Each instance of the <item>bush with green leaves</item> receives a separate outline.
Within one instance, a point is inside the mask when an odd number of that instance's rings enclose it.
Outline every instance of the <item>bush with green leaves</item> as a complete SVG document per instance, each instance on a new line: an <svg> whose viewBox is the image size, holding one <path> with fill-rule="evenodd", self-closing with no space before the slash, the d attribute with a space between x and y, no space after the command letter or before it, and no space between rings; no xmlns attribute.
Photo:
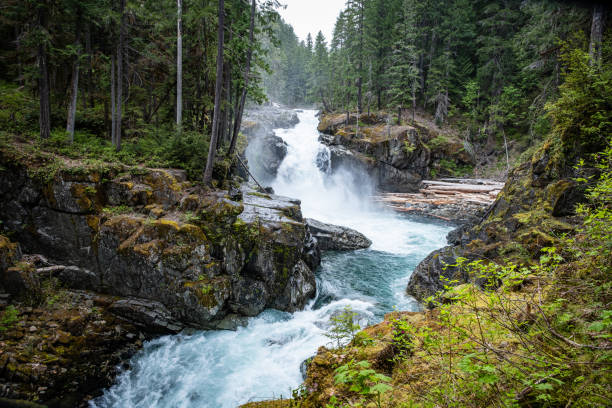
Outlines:
<svg viewBox="0 0 612 408"><path fill-rule="evenodd" d="M389 377L375 371L367 361L362 361L356 362L352 360L345 364L339 367L335 371L335 375L334 379L337 384L344 384L348 386L350 391L360 394L364 398L364 402L369 401L373 401L378 408L382 407L381 396L392 389L392 385L387 384L393 380Z"/></svg>
<svg viewBox="0 0 612 408"><path fill-rule="evenodd" d="M19 312L13 305L8 305L0 317L0 332L6 331L12 327L18 320Z"/></svg>
<svg viewBox="0 0 612 408"><path fill-rule="evenodd" d="M354 321L357 315L350 306L345 306L340 313L330 318L331 325L327 332L323 334L332 340L338 348L350 342L354 338L355 334L361 327Z"/></svg>

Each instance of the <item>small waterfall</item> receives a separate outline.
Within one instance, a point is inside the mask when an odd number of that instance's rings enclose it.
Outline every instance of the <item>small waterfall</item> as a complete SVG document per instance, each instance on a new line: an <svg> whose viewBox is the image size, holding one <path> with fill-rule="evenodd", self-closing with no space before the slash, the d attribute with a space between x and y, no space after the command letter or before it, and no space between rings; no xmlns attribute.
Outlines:
<svg viewBox="0 0 612 408"><path fill-rule="evenodd" d="M293 314L271 310L249 320L248 326L234 331L206 331L161 337L145 344L143 349L130 362L131 369L123 372L112 387L89 405L93 408L176 408L233 408L245 402L290 395L290 390L302 382L299 364L330 341L324 335L332 315L348 305L364 319L363 324L379 322L385 313L396 307L401 310L417 310L418 304L404 294L410 271L431 251L445 245L445 237L450 228L442 225L415 221L384 210L372 204L369 199L373 192L368 176L340 168L331 173L329 149L318 142L316 111L299 112L300 122L295 128L275 131L287 143L288 151L272 184L276 193L301 199L303 216L357 229L373 241L372 248L365 250L324 254L317 276L317 298L304 310Z"/></svg>

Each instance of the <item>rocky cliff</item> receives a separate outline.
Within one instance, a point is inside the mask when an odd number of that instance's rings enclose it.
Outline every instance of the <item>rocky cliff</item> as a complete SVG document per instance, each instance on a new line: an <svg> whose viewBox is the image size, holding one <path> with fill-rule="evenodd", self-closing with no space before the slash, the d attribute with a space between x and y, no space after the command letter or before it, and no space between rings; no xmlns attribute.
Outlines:
<svg viewBox="0 0 612 408"><path fill-rule="evenodd" d="M452 175L452 169L469 169L474 163L474 159L462 141L451 135L444 134L430 126L418 123L411 125L397 125L388 121L387 114L372 114L350 115L348 122L346 114L322 114L318 128L321 133L320 140L330 148L332 171L342 166L363 168L372 176L379 189L384 191L405 192L418 191L422 179L435 175Z"/></svg>
<svg viewBox="0 0 612 408"><path fill-rule="evenodd" d="M421 301L443 289L444 284L440 278L444 277L451 280L457 280L456 284L477 280L462 269L454 266L458 258L498 260L503 257L505 262L511 261L520 263L539 258L542 248L556 243L558 235L572 231L576 222L573 216L573 210L576 203L583 199L583 188L578 186L574 179L578 174L570 165L561 169L555 159L553 144L547 143L529 160L511 171L504 187L493 204L478 222L467 224L451 232L448 237L449 245L432 253L418 265L411 277L406 291Z"/></svg>
<svg viewBox="0 0 612 408"><path fill-rule="evenodd" d="M291 311L301 308L315 292L313 270L318 264L317 247L301 215L299 202L281 197L262 195L253 191L205 191L186 182L181 172L117 166L90 166L54 158L39 157L42 163L27 162L38 158L5 149L0 158L3 170L0 174L0 215L4 226L21 245L24 252L43 254L58 264L69 266L56 274L67 287L94 291L123 297L114 304L116 313L139 324L165 331L177 331L186 326L208 328L228 324L222 320L232 314L253 316L269 306Z"/></svg>
<svg viewBox="0 0 612 408"><path fill-rule="evenodd" d="M300 309L315 293L314 271L320 261L319 248L302 216L299 201L260 193L245 187L228 191L206 189L188 182L181 171L135 167L97 162L80 162L38 151L26 143L0 148L0 217L2 229L11 239L0 236L0 307L0 316L8 318L16 313L16 320L6 332L0 328L0 377L12 386L0 391L0 397L23 398L46 401L55 395L76 392L81 398L92 389L84 383L98 384L101 378L111 379L124 348L133 350L144 336L179 331L187 327L230 329L267 308L294 311ZM39 342L39 350L24 354L20 349ZM80 319L84 322L71 330L73 319ZM109 368L95 371L96 364ZM90 361L84 354L96 354ZM52 359L46 362L41 353Z"/></svg>

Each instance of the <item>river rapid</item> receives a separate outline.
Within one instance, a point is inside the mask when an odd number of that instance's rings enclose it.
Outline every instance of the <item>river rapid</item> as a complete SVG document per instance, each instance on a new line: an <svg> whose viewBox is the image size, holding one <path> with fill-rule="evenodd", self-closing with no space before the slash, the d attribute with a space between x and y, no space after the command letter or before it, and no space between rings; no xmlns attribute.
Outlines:
<svg viewBox="0 0 612 408"><path fill-rule="evenodd" d="M288 395L302 382L300 363L315 354L319 346L330 344L324 334L332 315L347 306L358 312L361 326L381 321L385 313L394 310L418 310L418 303L404 293L412 269L430 252L445 245L451 226L396 214L375 205L370 199L373 189L368 176L354 170L340 169L331 174L329 170L329 150L318 141L316 110L299 111L300 122L295 128L275 131L288 144L288 153L281 165L272 186L277 194L301 199L303 216L325 222L350 227L366 235L374 244L367 250L324 253L317 275L317 296L304 310L292 314L269 309L257 317L249 319L248 325L235 331L202 331L161 337L147 343L130 361L130 369L122 372L112 387L104 391L102 396L89 403L92 408L232 408L243 403Z"/></svg>

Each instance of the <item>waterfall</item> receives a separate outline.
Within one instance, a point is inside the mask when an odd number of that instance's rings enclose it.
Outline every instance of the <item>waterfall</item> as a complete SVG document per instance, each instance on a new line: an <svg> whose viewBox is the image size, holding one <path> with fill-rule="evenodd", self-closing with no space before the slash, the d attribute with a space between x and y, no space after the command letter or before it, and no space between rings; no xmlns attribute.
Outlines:
<svg viewBox="0 0 612 408"><path fill-rule="evenodd" d="M358 312L363 324L374 324L395 307L401 310L417 310L418 304L404 293L410 272L429 252L444 245L448 226L410 219L377 207L369 199L374 190L368 176L348 169L330 170L330 151L318 141L316 111L299 112L300 122L295 128L275 131L288 145L287 155L279 167L277 178L271 183L276 193L301 199L303 216L326 222L351 227L365 234L374 243L369 250L324 253L321 266L317 272L317 297L304 310L292 314L269 309L257 317L250 319L248 325L235 331L204 331L165 336L146 343L141 351L130 360L130 368L119 375L115 384L100 397L90 403L90 407L153 408L195 407L233 408L243 403L283 396L287 397L302 382L300 363L315 354L318 348L330 342L324 335L332 315L347 305Z"/></svg>

